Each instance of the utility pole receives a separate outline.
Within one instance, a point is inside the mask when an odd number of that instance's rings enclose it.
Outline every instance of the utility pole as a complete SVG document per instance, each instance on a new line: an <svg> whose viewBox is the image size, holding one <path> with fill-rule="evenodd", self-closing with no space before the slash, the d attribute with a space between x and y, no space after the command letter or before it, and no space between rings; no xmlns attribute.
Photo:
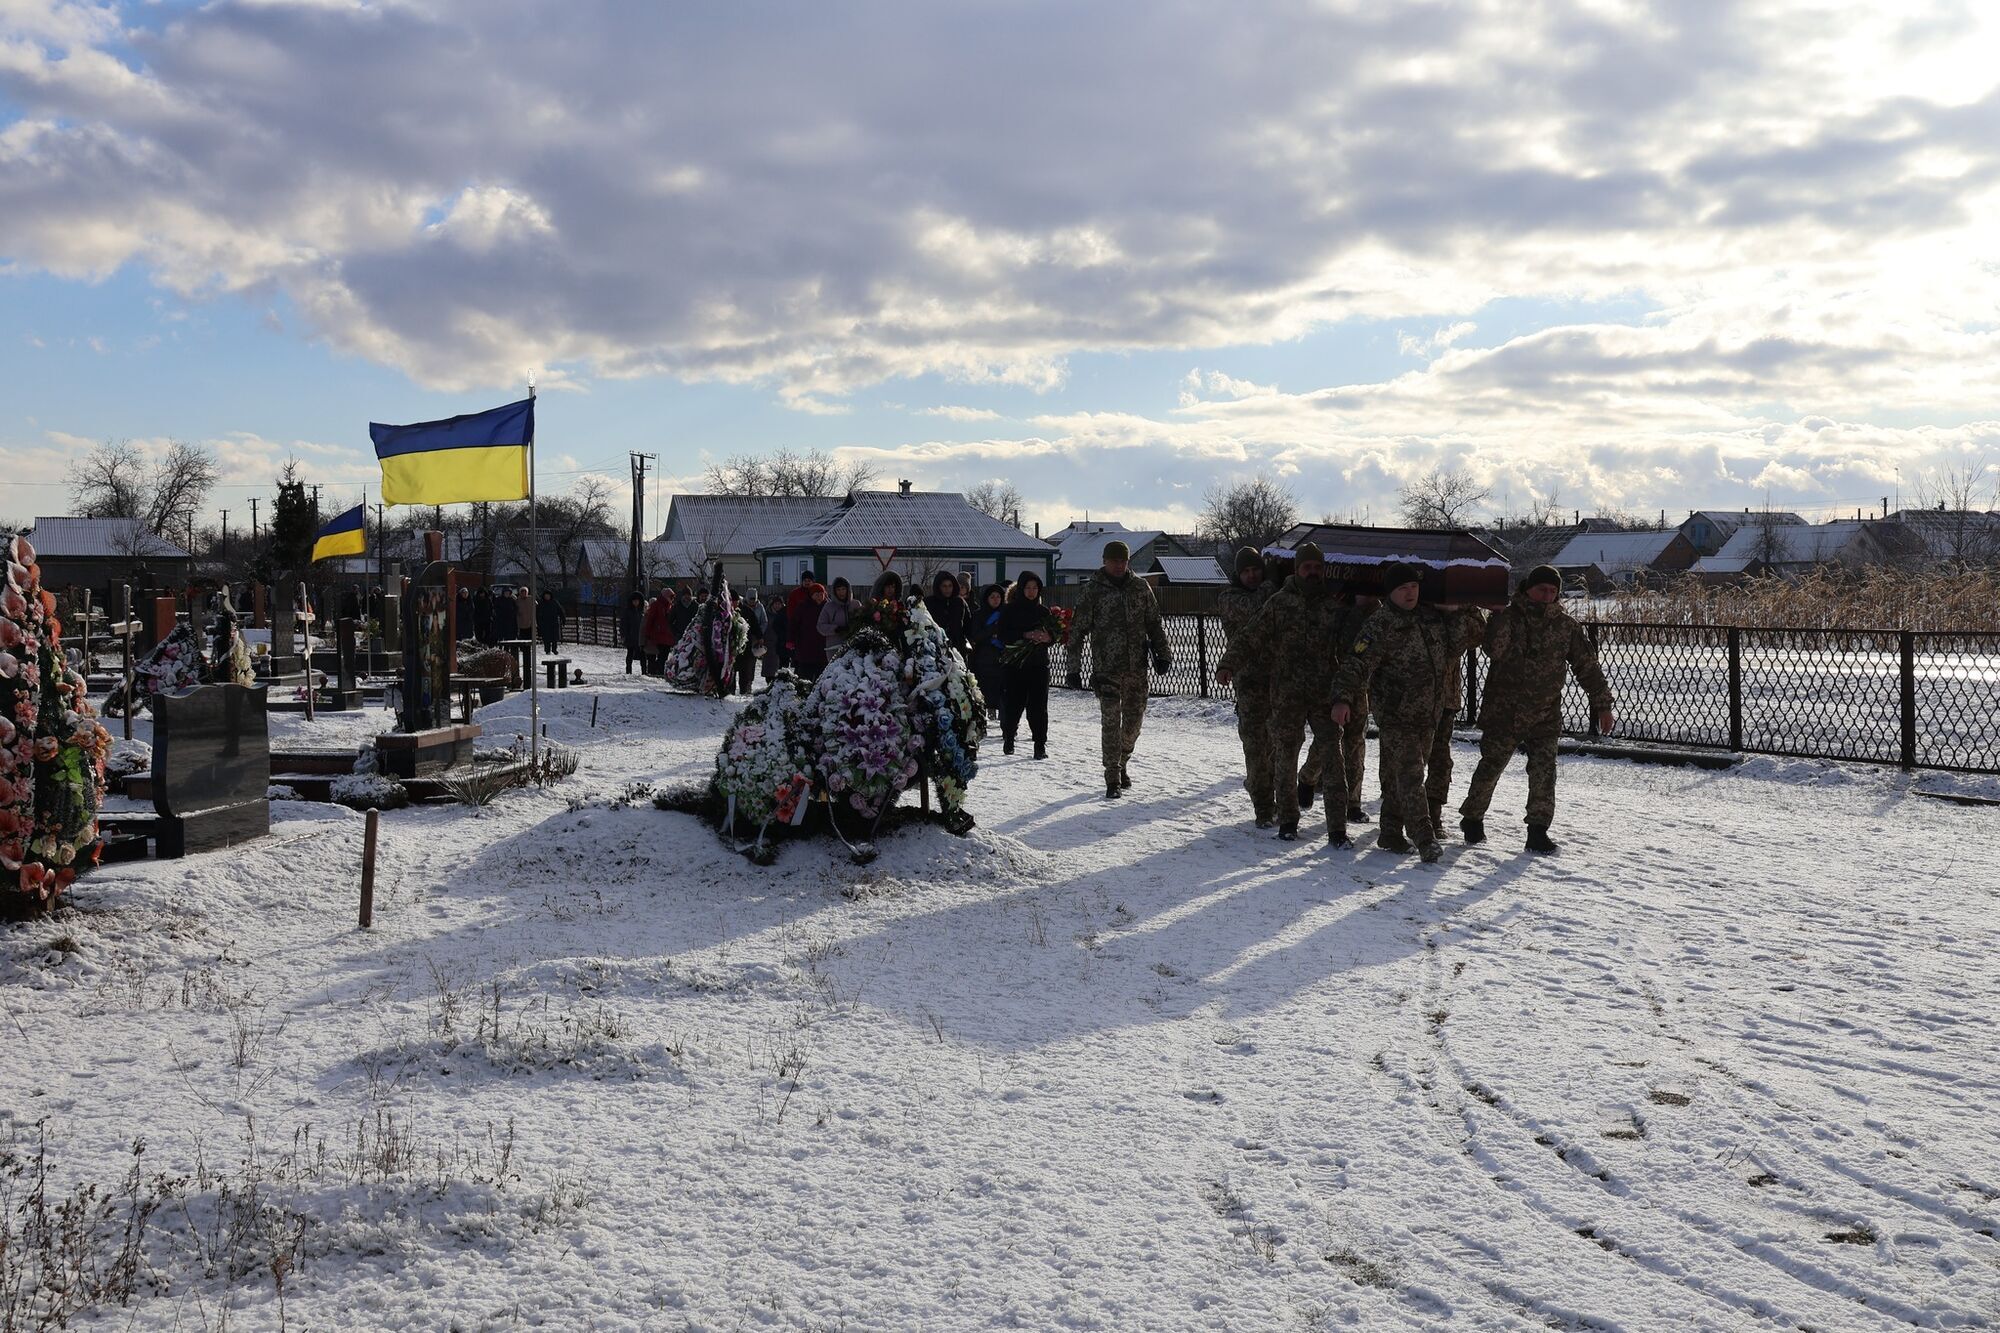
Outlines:
<svg viewBox="0 0 2000 1333"><path fill-rule="evenodd" d="M250 501L252 514L253 546L258 539L258 505L260 500L256 497L252 497Z"/></svg>
<svg viewBox="0 0 2000 1333"><path fill-rule="evenodd" d="M220 545L222 549L226 551L228 544L228 521L229 511L223 508L220 512L221 520L221 532Z"/></svg>
<svg viewBox="0 0 2000 1333"><path fill-rule="evenodd" d="M312 494L312 503L313 523L315 530L319 526L320 518L320 483L308 484Z"/></svg>
<svg viewBox="0 0 2000 1333"><path fill-rule="evenodd" d="M627 601L635 593L644 590L644 577L641 555L644 525L644 490L646 473L650 462L657 460L657 455L634 451L629 454L632 471L633 514L628 558Z"/></svg>

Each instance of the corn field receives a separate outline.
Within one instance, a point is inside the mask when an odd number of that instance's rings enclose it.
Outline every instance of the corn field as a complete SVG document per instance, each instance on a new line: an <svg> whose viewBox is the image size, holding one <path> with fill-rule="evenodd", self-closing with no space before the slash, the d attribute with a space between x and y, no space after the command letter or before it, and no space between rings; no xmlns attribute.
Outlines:
<svg viewBox="0 0 2000 1333"><path fill-rule="evenodd" d="M1731 586L1703 586L1690 579L1669 586L1619 592L1597 600L1588 614L1591 619L1629 624L1837 630L1876 630L1929 632L2000 631L2000 572L1985 569L1962 572L1912 571L1878 567L1854 572L1826 566L1796 580L1761 578Z"/></svg>

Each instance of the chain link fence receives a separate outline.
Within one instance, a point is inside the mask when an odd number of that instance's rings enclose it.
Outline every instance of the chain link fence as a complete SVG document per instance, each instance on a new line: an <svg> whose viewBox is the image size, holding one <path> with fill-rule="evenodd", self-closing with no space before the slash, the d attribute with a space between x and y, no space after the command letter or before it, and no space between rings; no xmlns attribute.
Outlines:
<svg viewBox="0 0 2000 1333"><path fill-rule="evenodd" d="M1585 622L1617 700L1617 734L1621 739L1783 756L1836 759L1981 773L2000 773L2000 634L1752 628ZM1153 677L1153 694L1232 700L1232 690L1213 681L1228 640L1220 618L1209 614L1167 614L1162 620L1174 661L1169 673ZM564 621L566 641L615 647L618 641L617 607L583 607ZM1595 733L1586 700L1572 678L1564 688L1565 729L1581 737ZM1467 656L1461 717L1472 719L1484 682L1484 657L1476 651ZM1058 651L1055 684L1081 690L1093 671L1087 643L1076 676L1067 676Z"/></svg>

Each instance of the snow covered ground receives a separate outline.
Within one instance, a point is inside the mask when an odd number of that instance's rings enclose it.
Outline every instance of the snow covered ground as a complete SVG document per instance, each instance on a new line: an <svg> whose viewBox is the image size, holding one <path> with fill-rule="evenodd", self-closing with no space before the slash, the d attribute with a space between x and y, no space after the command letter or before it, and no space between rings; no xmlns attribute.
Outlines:
<svg viewBox="0 0 2000 1333"><path fill-rule="evenodd" d="M152 1276L114 1327L278 1327L271 1255L297 1256L283 1286L288 1326L313 1329L1584 1328L1985 1328L2000 1322L1999 810L1924 800L1898 772L1756 759L1726 773L1565 759L1558 860L1518 851L1519 768L1502 784L1488 846L1451 846L1438 868L1374 850L1278 843L1251 828L1229 716L1212 705L1155 700L1125 801L1102 800L1091 700L1058 693L1050 761L990 755L969 800L981 826L965 841L926 827L889 836L875 865L854 868L835 844L792 844L760 871L689 818L650 806L652 784L705 776L730 705L675 696L586 647L587 688L542 696L552 737L583 745L582 773L551 790L508 793L487 811L429 807L384 815L376 929L354 928L360 815L284 802L273 837L235 853L105 869L78 885L74 912L0 934L0 987L11 1054L0 1071L0 1138L18 1158L45 1132L57 1182L118 1185L143 1137L145 1172L200 1173L158 1217ZM274 719L279 741L353 734L353 719ZM525 696L483 712L493 740L524 728Z"/></svg>

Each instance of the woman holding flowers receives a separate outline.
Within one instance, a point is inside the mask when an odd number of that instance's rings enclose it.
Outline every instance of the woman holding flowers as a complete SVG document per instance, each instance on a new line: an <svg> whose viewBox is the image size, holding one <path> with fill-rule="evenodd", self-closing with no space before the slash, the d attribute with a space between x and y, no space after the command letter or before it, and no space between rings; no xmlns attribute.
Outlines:
<svg viewBox="0 0 2000 1333"><path fill-rule="evenodd" d="M1050 647L1066 638L1067 616L1044 605L1042 579L1030 571L1019 576L1009 592L999 618L1004 676L1002 718L1003 753L1012 754L1020 719L1026 714L1037 760L1046 757Z"/></svg>

